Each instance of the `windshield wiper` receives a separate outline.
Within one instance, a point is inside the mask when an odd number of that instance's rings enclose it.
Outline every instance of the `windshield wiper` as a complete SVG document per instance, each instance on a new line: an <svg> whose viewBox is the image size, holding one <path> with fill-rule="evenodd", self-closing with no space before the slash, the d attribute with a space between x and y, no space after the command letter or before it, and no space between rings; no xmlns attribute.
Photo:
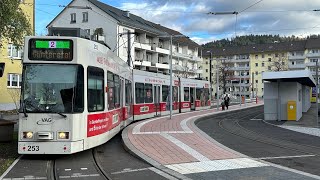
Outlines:
<svg viewBox="0 0 320 180"><path fill-rule="evenodd" d="M55 112L51 111L51 113L55 113L60 115L65 118L68 116L64 114L63 114L60 112Z"/></svg>
<svg viewBox="0 0 320 180"><path fill-rule="evenodd" d="M25 100L23 100L23 105L22 109L23 107L23 112L25 117L29 117L28 116L26 112L26 107Z"/></svg>

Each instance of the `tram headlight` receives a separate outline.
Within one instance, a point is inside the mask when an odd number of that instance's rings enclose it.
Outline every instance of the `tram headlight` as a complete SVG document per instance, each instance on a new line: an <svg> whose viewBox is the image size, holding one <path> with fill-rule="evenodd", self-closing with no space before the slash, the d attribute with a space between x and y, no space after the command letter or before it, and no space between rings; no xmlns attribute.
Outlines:
<svg viewBox="0 0 320 180"><path fill-rule="evenodd" d="M58 132L58 139L69 139L69 132Z"/></svg>
<svg viewBox="0 0 320 180"><path fill-rule="evenodd" d="M23 132L23 138L26 139L32 139L33 137L33 132Z"/></svg>

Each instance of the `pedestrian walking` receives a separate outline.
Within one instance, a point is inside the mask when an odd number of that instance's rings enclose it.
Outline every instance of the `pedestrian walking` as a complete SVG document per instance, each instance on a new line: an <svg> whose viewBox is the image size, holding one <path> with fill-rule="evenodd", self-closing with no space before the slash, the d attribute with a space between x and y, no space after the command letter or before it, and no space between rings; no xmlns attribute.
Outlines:
<svg viewBox="0 0 320 180"><path fill-rule="evenodd" d="M223 99L221 103L222 109L223 110L225 110L225 101Z"/></svg>
<svg viewBox="0 0 320 180"><path fill-rule="evenodd" d="M226 108L228 111L229 102L230 104L230 99L228 95L226 95L224 99Z"/></svg>

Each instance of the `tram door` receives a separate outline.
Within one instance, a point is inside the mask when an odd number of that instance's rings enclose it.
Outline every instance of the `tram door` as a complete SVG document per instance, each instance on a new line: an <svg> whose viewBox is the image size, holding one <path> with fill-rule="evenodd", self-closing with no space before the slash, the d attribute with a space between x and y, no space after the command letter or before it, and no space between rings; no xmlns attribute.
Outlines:
<svg viewBox="0 0 320 180"><path fill-rule="evenodd" d="M161 115L160 106L160 96L161 98L160 93L160 85L155 85L153 86L154 98L155 114L155 116L159 116Z"/></svg>
<svg viewBox="0 0 320 180"><path fill-rule="evenodd" d="M196 91L194 87L190 87L190 98L191 106L191 110L195 110L195 105L196 107L195 103L196 97L195 95L196 95L195 91Z"/></svg>

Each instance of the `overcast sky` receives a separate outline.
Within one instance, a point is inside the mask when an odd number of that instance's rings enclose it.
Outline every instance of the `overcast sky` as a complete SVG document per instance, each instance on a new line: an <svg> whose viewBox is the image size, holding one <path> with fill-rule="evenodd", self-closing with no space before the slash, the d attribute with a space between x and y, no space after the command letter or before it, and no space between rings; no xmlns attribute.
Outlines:
<svg viewBox="0 0 320 180"><path fill-rule="evenodd" d="M188 36L196 42L200 44L224 38L232 38L236 35L255 34L273 34L302 36L306 36L310 34L320 34L320 4L320 0L202 0L200 1L190 0L101 0L100 1L123 10L128 10L132 13L148 20L178 31ZM58 5L66 5L72 0L36 0L36 33L43 36L46 32L45 27L63 8ZM240 14L217 15L207 14L210 12L233 12L236 11ZM319 11L312 11L318 9Z"/></svg>

